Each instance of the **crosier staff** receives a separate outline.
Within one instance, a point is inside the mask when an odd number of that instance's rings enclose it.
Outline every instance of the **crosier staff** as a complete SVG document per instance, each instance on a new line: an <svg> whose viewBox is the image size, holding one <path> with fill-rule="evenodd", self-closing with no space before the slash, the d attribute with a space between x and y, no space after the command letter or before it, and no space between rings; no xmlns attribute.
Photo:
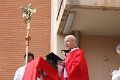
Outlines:
<svg viewBox="0 0 120 80"><path fill-rule="evenodd" d="M25 17L25 21L24 19L25 23L27 23L27 36L25 37L26 43L26 64L27 66L28 58L28 52L29 46L29 42L31 39L30 35L29 37L30 29L30 23L31 17L33 13L36 13L36 9L37 8L33 9L31 4L29 4L27 8L25 7L20 7L21 10L23 14L23 17Z"/></svg>

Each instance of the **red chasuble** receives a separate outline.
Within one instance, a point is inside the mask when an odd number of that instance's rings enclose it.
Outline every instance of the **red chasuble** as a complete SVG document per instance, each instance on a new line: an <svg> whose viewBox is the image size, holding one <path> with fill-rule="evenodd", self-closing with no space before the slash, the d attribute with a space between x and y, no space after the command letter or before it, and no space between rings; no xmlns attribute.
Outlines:
<svg viewBox="0 0 120 80"><path fill-rule="evenodd" d="M84 52L83 51L79 49L75 49L74 51L68 53L65 59L66 65L66 69L68 77L68 80L89 80L88 71L86 60L84 56Z"/></svg>
<svg viewBox="0 0 120 80"><path fill-rule="evenodd" d="M38 71L38 69L39 69L43 70L46 74L45 76L44 74L43 80L58 80L58 71L55 69L46 61L41 57L38 57L38 58L28 63L25 70L24 75L22 80L37 80L37 77L40 77L40 75Z"/></svg>

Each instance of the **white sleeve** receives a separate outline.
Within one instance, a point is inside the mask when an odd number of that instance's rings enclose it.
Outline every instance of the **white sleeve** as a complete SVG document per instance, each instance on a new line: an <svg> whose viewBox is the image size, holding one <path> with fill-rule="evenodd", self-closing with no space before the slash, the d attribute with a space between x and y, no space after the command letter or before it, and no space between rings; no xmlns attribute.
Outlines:
<svg viewBox="0 0 120 80"><path fill-rule="evenodd" d="M112 80L120 80L120 70L114 70L112 73Z"/></svg>
<svg viewBox="0 0 120 80"><path fill-rule="evenodd" d="M14 80L22 80L25 69L25 66L21 67L16 71L14 78Z"/></svg>
<svg viewBox="0 0 120 80"><path fill-rule="evenodd" d="M15 72L14 79L12 80L19 80L19 69Z"/></svg>

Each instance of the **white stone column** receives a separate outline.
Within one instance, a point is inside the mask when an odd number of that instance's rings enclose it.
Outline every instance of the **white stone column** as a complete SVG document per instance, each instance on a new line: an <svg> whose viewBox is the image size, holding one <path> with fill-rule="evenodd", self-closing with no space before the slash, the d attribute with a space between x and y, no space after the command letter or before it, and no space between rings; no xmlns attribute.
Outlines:
<svg viewBox="0 0 120 80"><path fill-rule="evenodd" d="M73 35L76 37L76 41L77 47L81 48L80 47L80 31L72 31Z"/></svg>

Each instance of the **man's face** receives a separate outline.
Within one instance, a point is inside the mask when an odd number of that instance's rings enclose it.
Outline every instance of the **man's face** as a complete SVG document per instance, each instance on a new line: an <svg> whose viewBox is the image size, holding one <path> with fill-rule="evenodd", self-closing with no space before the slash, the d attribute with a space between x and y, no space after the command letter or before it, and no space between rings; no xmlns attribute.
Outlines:
<svg viewBox="0 0 120 80"><path fill-rule="evenodd" d="M29 56L28 59L28 63L33 60L34 60L32 56Z"/></svg>
<svg viewBox="0 0 120 80"><path fill-rule="evenodd" d="M73 41L68 38L67 37L64 41L64 43L66 47L67 50L71 50L73 45Z"/></svg>

